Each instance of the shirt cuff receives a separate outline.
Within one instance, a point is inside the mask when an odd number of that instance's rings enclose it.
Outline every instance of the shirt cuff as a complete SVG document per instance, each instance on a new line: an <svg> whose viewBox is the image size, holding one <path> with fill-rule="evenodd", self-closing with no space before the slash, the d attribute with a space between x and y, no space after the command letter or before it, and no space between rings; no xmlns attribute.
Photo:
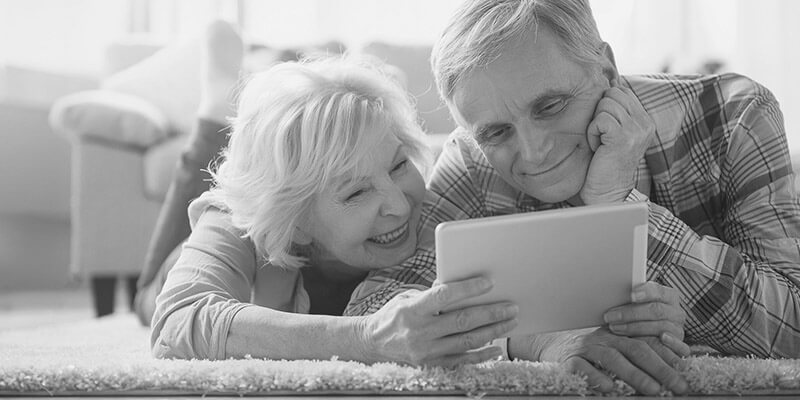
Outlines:
<svg viewBox="0 0 800 400"><path fill-rule="evenodd" d="M501 348L501 353L500 360L511 360L508 351L508 343L509 337L503 337L505 338L500 338L493 340L489 345L494 346Z"/></svg>
<svg viewBox="0 0 800 400"><path fill-rule="evenodd" d="M624 200L624 202L646 202L649 200L647 196L643 194L636 189L632 189L630 193L628 194Z"/></svg>

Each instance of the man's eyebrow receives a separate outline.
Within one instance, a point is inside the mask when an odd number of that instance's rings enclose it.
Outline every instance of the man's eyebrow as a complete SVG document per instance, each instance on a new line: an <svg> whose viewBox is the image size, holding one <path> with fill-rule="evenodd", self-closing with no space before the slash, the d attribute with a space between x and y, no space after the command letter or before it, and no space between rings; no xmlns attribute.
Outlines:
<svg viewBox="0 0 800 400"><path fill-rule="evenodd" d="M561 97L572 94L574 90L558 88L550 88L545 91L527 103L527 109L529 109L540 106L544 103L555 98ZM475 128L467 130L478 140L483 136L491 129L500 126L508 124L508 122L498 122L495 121L479 124Z"/></svg>
<svg viewBox="0 0 800 400"><path fill-rule="evenodd" d="M529 108L534 108L543 105L542 103L544 103L553 99L571 95L575 92L575 88L569 89L563 89L551 88L541 94L532 100L528 105Z"/></svg>

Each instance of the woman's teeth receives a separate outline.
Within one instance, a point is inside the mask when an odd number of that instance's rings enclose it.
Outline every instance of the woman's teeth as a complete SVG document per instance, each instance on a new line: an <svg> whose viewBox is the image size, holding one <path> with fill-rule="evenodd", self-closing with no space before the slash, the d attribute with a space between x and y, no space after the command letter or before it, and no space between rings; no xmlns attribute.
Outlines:
<svg viewBox="0 0 800 400"><path fill-rule="evenodd" d="M370 241L380 244L388 244L398 239L405 234L408 228L408 224L406 223L397 229L391 232L369 238Z"/></svg>

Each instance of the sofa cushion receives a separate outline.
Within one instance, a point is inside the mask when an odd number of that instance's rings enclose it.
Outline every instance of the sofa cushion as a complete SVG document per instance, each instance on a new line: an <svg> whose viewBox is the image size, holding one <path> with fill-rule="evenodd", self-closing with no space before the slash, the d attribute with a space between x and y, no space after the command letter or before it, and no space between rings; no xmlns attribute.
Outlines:
<svg viewBox="0 0 800 400"><path fill-rule="evenodd" d="M424 130L429 133L449 133L455 128L455 124L450 116L449 111L440 98L434 83L434 78L430 66L429 60L431 52L431 46L420 46L396 45L378 42L366 44L361 50L363 54L368 54L398 68L404 72L408 91L416 100L416 107Z"/></svg>
<svg viewBox="0 0 800 400"><path fill-rule="evenodd" d="M170 124L165 114L151 103L135 96L110 91L95 90L76 93L59 99L52 107L49 116L50 124L54 131L65 135L69 140L96 140L126 147L145 148L164 140L170 136Z"/></svg>
<svg viewBox="0 0 800 400"><path fill-rule="evenodd" d="M200 72L202 56L201 35L188 40L165 47L146 59L107 78L102 84L102 88L139 97L151 103L165 114L175 136L188 133L194 120L199 103L201 84Z"/></svg>

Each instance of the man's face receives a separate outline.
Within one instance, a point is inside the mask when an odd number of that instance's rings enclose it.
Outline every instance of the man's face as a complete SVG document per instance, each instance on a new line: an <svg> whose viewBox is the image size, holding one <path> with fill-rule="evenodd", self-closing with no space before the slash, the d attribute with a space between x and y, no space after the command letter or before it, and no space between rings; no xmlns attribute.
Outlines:
<svg viewBox="0 0 800 400"><path fill-rule="evenodd" d="M502 56L484 68L478 68L467 76L455 89L450 110L457 122L471 134L488 160L506 181L520 190L544 202L556 202L571 199L580 193L593 154L587 142L586 132L597 104L609 83L599 64L592 68L576 63L566 56L558 45L558 38L541 25L537 35L509 44Z"/></svg>

